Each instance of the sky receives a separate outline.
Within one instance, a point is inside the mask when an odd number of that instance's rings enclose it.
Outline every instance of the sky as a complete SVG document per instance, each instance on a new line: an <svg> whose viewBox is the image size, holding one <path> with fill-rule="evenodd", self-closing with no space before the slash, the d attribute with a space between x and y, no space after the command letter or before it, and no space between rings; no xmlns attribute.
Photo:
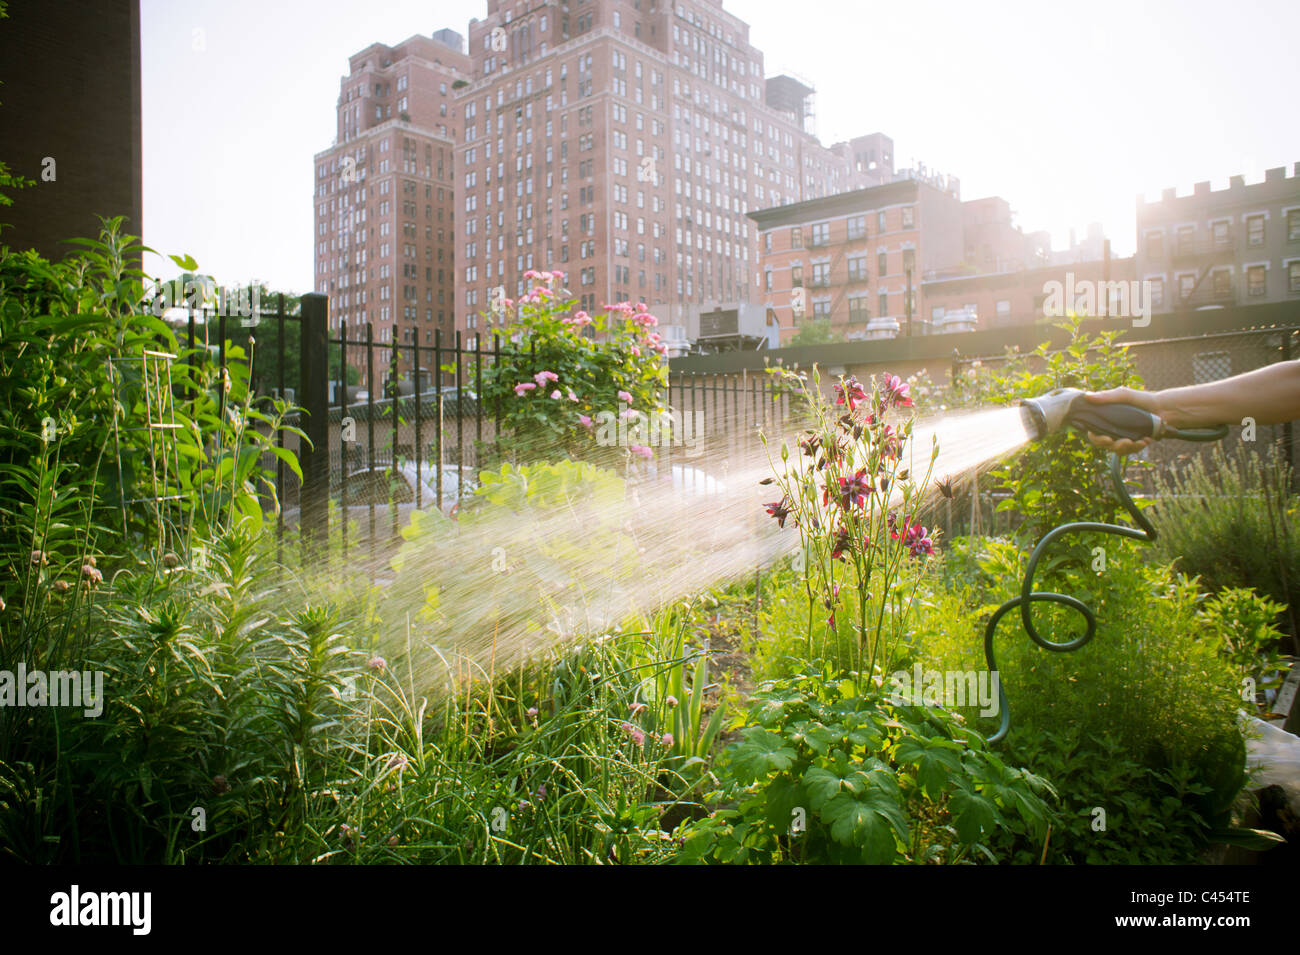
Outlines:
<svg viewBox="0 0 1300 955"><path fill-rule="evenodd" d="M1200 180L1222 189L1232 174L1260 182L1267 168L1300 163L1300 62L1292 46L1300 30L1300 4L1292 0L1129 0L1006 2L815 0L724 0L725 8L750 24L750 41L764 53L767 73L794 72L816 88L816 131L824 145L879 130L894 138L896 168L918 163L960 179L963 200L998 194L1009 201L1024 231L1051 230L1056 248L1067 247L1071 227L1082 237L1089 222L1101 222L1116 255L1133 254L1137 195L1155 199L1169 186L1185 196ZM469 19L486 15L486 0L141 0L144 241L161 255L190 254L223 285L262 280L275 290L308 292L312 280L313 154L331 146L335 132L335 103L348 56L373 42L393 43L447 26L467 36ZM148 273L168 278L179 271L162 256L145 260Z"/></svg>

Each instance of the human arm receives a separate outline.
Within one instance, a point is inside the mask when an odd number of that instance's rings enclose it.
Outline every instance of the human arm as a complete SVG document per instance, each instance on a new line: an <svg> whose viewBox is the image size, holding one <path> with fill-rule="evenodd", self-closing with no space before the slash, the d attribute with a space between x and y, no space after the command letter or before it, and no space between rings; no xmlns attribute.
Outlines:
<svg viewBox="0 0 1300 955"><path fill-rule="evenodd" d="M1167 425L1177 428L1211 427L1224 424L1239 424L1249 416L1258 425L1276 424L1300 418L1300 360L1281 362L1215 382L1147 392L1129 388L1118 388L1086 394L1085 399L1094 404L1126 403L1158 415ZM1115 440L1089 433L1089 438L1098 446L1124 454L1140 450L1150 444L1150 438L1139 441Z"/></svg>

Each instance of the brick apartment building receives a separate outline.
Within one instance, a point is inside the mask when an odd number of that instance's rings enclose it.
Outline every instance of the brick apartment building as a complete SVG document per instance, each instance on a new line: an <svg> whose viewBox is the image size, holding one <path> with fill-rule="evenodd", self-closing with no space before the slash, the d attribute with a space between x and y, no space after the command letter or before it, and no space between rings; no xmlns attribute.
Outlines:
<svg viewBox="0 0 1300 955"><path fill-rule="evenodd" d="M457 299L458 313L471 337L479 333L497 287L512 299L524 289L527 269L566 271L570 289L587 311L624 298L648 302L664 323L694 329L700 312L758 300L758 236L746 215L748 210L824 196L892 174L892 142L879 134L826 148L809 132L812 88L788 75L764 79L763 54L748 42L748 25L723 9L720 0L539 0L487 0L487 17L468 26L472 81L457 97L463 123L456 203L460 212Z"/></svg>
<svg viewBox="0 0 1300 955"><path fill-rule="evenodd" d="M1160 201L1148 203L1139 195L1137 205L1137 270L1140 279L1151 282L1157 312L1214 305L1238 305L1300 300L1300 163L1296 163L1289 178L1284 166L1266 170L1264 182L1246 185L1242 176L1230 177L1228 189L1212 191L1208 181L1195 184L1192 195L1179 197L1174 188L1164 190Z"/></svg>
<svg viewBox="0 0 1300 955"><path fill-rule="evenodd" d="M469 64L460 35L445 29L432 37L414 36L393 47L375 43L350 57L348 75L341 79L335 145L315 155L315 289L328 295L331 328L337 329L346 321L352 341L364 336L365 322L373 323L375 341L432 344L437 328L447 337L457 328L454 295L456 260L455 145L460 135L453 87L467 79ZM375 354L377 380L386 381L391 352L383 346ZM399 352L399 378L410 379L410 356ZM364 369L364 356L357 351L349 362Z"/></svg>
<svg viewBox="0 0 1300 955"><path fill-rule="evenodd" d="M11 174L34 180L34 187L13 193L13 205L0 206L0 241L16 250L31 248L56 261L79 249L66 240L100 235L100 217L124 216L123 232L146 238L142 216L141 79L139 0L97 5L83 0L44 0L40 3L10 3L0 29L0 143Z"/></svg>
<svg viewBox="0 0 1300 955"><path fill-rule="evenodd" d="M906 321L910 313L914 331L921 315L919 294L924 274L962 260L962 204L956 192L914 178L751 213L761 238L761 293L779 322L786 341L807 321L829 319L833 330L851 339L909 334Z"/></svg>
<svg viewBox="0 0 1300 955"><path fill-rule="evenodd" d="M789 341L806 322L829 319L832 333L849 340L954 332L1033 323L1047 317L1044 307L1050 282L1092 284L1098 299L1092 314L1116 314L1133 301L1100 282L1132 282L1136 277L1135 259L1100 258L1051 264L1050 238L1045 232L1026 233L1012 224L1012 210L1000 196L962 202L956 181L937 177L910 180L899 175L892 184L851 191L832 197L750 212L760 234L760 265L763 299L780 324L782 341Z"/></svg>
<svg viewBox="0 0 1300 955"><path fill-rule="evenodd" d="M1097 296L1093 315L1119 315L1122 302L1109 283L1122 282L1131 283L1136 279L1135 257L1089 260L983 273L938 275L922 282L920 295L925 330L931 332L949 330L979 330L1029 324L1056 317L1047 315L1044 306L1049 297L1048 288L1053 281L1069 288L1081 288L1084 283L1091 283ZM1072 300L1077 303L1081 300L1077 294Z"/></svg>

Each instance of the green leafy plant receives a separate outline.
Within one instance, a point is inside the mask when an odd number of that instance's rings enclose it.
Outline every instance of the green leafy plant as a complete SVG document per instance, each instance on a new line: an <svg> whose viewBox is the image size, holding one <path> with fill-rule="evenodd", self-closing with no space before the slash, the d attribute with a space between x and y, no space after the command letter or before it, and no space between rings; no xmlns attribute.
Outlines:
<svg viewBox="0 0 1300 955"><path fill-rule="evenodd" d="M1005 743L1008 756L1068 789L1057 760L1074 761L1064 733L1078 731L1080 758L1112 759L1088 741L1107 740L1134 765L1167 775L1145 777L1141 815L1165 812L1168 780L1181 774L1186 818L1164 818L1162 825L1203 847L1229 829L1233 804L1246 782L1244 742L1236 720L1242 705L1241 671L1225 656L1222 639L1200 613L1203 596L1195 581L1164 567L1144 563L1138 547L1109 545L1103 572L1085 566L1059 570L1057 591L1075 596L1093 609L1099 621L1094 639L1073 653L1046 653L1008 621L996 636L1000 683L1012 710L1011 729ZM1018 591L1027 555L1012 542L986 539L953 546L944 558L963 570L943 579L949 587L917 612L915 648L926 666L962 671L983 665L983 622L1006 594ZM1034 609L1034 623L1046 640L1060 643L1078 636L1083 624L1077 612L1043 603ZM1079 772L1101 774L1080 785L1083 801L1128 785L1128 771L1116 770L1119 780L1112 788L1103 764ZM969 708L963 712L976 728L995 725ZM1061 848L1077 861L1086 848L1065 842ZM1136 840L1144 823L1133 821L1128 832ZM1057 754L1039 763L1038 751Z"/></svg>
<svg viewBox="0 0 1300 955"><path fill-rule="evenodd" d="M794 347L827 344L842 340L842 332L837 332L833 327L829 318L816 319L803 323L787 343L787 347Z"/></svg>
<svg viewBox="0 0 1300 955"><path fill-rule="evenodd" d="M1042 796L1052 791L1044 780L1008 765L986 749L982 739L939 708L894 704L873 689L861 694L856 684L826 673L767 684L755 695L749 725L721 757L716 771L721 784L712 798L719 806L708 819L685 825L683 861L855 863L954 863L995 859L986 846L1010 816L1045 833L1047 809Z"/></svg>
<svg viewBox="0 0 1300 955"><path fill-rule="evenodd" d="M1286 607L1259 595L1249 588L1226 588L1205 600L1199 616L1209 632L1220 640L1223 653L1243 676L1243 700L1265 702L1268 690L1278 688L1288 667L1278 649L1283 635L1274 623ZM1249 692L1253 687L1255 694Z"/></svg>
<svg viewBox="0 0 1300 955"><path fill-rule="evenodd" d="M1119 506L1112 492L1105 454L1069 429L1042 437L990 474L991 486L1004 486L1011 494L997 506L999 511L1015 511L1024 519L1019 531L1026 537L1037 538L1051 528L1067 522L1084 520L1112 522ZM1045 342L1028 355L1009 350L1005 363L996 368L987 365L969 366L966 374L956 376L952 384L954 404L969 406L1013 404L1020 399L1040 396L1056 388L1071 387L1093 392L1119 386L1141 387L1142 382L1125 346L1115 343L1117 332L1105 331L1094 337L1081 329L1081 318L1074 317L1057 325L1070 333L1070 343L1057 351Z"/></svg>
<svg viewBox="0 0 1300 955"><path fill-rule="evenodd" d="M1214 797L1213 787L1196 768L1184 762L1156 766L1138 756L1110 732L1064 726L1021 735L1009 757L1053 782L1060 802L1050 808L1051 837L1045 842L1015 819L992 839L992 847L1000 859L1016 864L1152 865L1189 864L1201 862L1214 830L1214 820L1208 817L1207 805Z"/></svg>
<svg viewBox="0 0 1300 955"><path fill-rule="evenodd" d="M1205 588L1213 592L1229 588L1251 587L1283 607L1285 625L1293 636L1298 633L1294 606L1296 581L1300 581L1300 537L1294 532L1300 515L1300 502L1291 492L1291 468L1275 446L1259 450L1241 446L1233 454L1217 444L1207 454L1191 459L1183 470L1157 476L1157 505L1151 512L1159 535L1153 550L1164 561L1175 562L1181 571L1198 577Z"/></svg>
<svg viewBox="0 0 1300 955"><path fill-rule="evenodd" d="M687 614L664 612L646 624L655 639L643 645L647 654L660 661L640 683L628 717L631 724L664 742L671 754L669 765L683 775L696 775L704 770L723 725L726 709L725 704L710 699L709 656L706 651L688 646Z"/></svg>

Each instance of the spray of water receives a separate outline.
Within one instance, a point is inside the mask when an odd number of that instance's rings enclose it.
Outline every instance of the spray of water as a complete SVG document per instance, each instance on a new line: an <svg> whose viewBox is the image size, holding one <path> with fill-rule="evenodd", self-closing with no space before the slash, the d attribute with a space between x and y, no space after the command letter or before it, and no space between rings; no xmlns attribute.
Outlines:
<svg viewBox="0 0 1300 955"><path fill-rule="evenodd" d="M399 671L411 674L412 689L422 693L452 692L476 680L493 678L528 660L584 640L597 639L655 610L713 586L749 576L795 550L799 535L780 531L762 507L772 494L758 482L773 473L772 464L782 441L790 442L794 462L799 421L768 429L766 448L756 429L739 436L728 421L716 421L695 458L674 456L672 465L646 466L626 482L588 482L542 507L464 509L460 522L429 521L436 527L403 546L382 604L384 652L392 659L406 657ZM909 447L915 474L959 480L1010 455L1035 436L1018 407L947 414L916 422ZM933 509L938 495L930 494L926 505Z"/></svg>

